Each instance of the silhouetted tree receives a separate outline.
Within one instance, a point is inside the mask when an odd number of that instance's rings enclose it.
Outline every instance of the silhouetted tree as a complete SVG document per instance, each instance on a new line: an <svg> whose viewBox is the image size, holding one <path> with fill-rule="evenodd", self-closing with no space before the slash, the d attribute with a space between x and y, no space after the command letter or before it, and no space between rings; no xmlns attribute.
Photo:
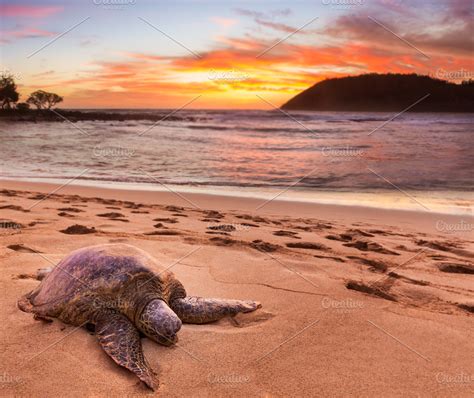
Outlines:
<svg viewBox="0 0 474 398"><path fill-rule="evenodd" d="M16 109L21 112L25 112L29 110L30 108L29 104L25 102L21 102L16 104Z"/></svg>
<svg viewBox="0 0 474 398"><path fill-rule="evenodd" d="M30 96L26 102L29 104L35 105L39 110L44 109L49 109L58 103L63 101L62 97L54 93L46 92L42 90L38 90L30 94Z"/></svg>
<svg viewBox="0 0 474 398"><path fill-rule="evenodd" d="M2 109L11 109L13 103L17 102L19 98L19 94L17 91L17 87L15 83L12 75L6 74L5 73L0 76L0 100Z"/></svg>

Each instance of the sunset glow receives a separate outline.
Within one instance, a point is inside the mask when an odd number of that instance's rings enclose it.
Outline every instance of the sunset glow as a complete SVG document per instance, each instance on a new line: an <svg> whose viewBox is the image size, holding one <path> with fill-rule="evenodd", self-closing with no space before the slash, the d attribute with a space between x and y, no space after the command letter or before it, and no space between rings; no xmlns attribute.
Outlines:
<svg viewBox="0 0 474 398"><path fill-rule="evenodd" d="M79 108L178 108L199 95L190 108L270 108L257 95L278 106L299 92L325 78L373 72L393 72L425 74L458 82L468 79L472 64L472 21L469 1L457 0L441 7L435 2L424 2L416 5L394 0L351 2L330 1L289 3L285 8L279 3L211 2L94 1L69 2L3 3L0 9L2 24L2 70L14 74L23 100L32 91L39 89L51 90L65 97L62 107Z"/></svg>

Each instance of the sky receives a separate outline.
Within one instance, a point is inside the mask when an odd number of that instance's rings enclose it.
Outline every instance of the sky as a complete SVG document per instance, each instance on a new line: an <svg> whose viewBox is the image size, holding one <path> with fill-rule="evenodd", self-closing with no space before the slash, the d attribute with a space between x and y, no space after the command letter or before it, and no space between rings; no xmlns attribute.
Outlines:
<svg viewBox="0 0 474 398"><path fill-rule="evenodd" d="M383 73L418 73L458 82L474 78L473 51L473 0L434 1L384 0L240 1L84 0L55 1L0 1L0 36L1 71L14 75L23 102L33 90L41 89L54 92L64 97L63 108L137 108L266 109L281 105L299 92L327 78L374 72Z"/></svg>

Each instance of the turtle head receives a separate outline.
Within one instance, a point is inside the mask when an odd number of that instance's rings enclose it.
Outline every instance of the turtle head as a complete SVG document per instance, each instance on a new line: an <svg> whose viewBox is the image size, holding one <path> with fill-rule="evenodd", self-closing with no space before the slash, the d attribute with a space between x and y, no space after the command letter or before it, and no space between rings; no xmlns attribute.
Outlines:
<svg viewBox="0 0 474 398"><path fill-rule="evenodd" d="M140 331L144 333L148 337L160 344L168 346L177 342L177 333L183 324L179 318L163 300L159 299L154 299L146 305L138 321L137 325Z"/></svg>

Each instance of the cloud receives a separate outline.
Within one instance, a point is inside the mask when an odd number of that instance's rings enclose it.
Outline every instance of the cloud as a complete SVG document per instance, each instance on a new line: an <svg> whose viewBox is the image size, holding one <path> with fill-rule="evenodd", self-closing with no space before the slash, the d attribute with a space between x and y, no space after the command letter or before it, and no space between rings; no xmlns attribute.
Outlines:
<svg viewBox="0 0 474 398"><path fill-rule="evenodd" d="M2 43L9 43L15 39L27 39L43 37L49 37L57 35L55 32L48 31L31 27L19 27L12 30L8 30L0 31L2 38Z"/></svg>
<svg viewBox="0 0 474 398"><path fill-rule="evenodd" d="M297 31L297 28L281 23L279 23L268 21L263 20L259 18L256 18L255 21L258 25L268 27L278 31L281 31L287 33L292 33Z"/></svg>
<svg viewBox="0 0 474 398"><path fill-rule="evenodd" d="M374 5L378 6L383 7L384 11L389 10L396 13L406 16L408 15L412 16L416 15L408 6L407 8L407 4L404 4L404 0L377 0Z"/></svg>
<svg viewBox="0 0 474 398"><path fill-rule="evenodd" d="M54 14L62 11L64 7L48 6L42 6L20 5L6 3L2 3L0 6L0 16L9 17L18 17L39 18L43 18Z"/></svg>
<svg viewBox="0 0 474 398"><path fill-rule="evenodd" d="M200 53L200 59L190 55L177 56L141 51L115 52L104 60L86 65L74 75L47 74L37 79L38 85L46 89L64 90L68 106L112 106L122 104L133 107L178 107L201 93L203 97L199 102L199 107L263 107L256 94L260 94L276 105L284 102L292 96L319 81L327 78L373 72L434 74L439 67L448 70L471 69L472 61L472 35L466 33L472 28L471 16L464 0L454 0L440 12L438 8L426 10L413 7L408 11L395 1L381 0L370 11L370 15L430 56L429 60L384 28L367 18L367 14L337 15L324 26L319 25L317 42L304 36L297 40L285 40L257 59L258 54L275 43L275 37L263 37L250 28L236 37L220 34L211 48ZM296 29L277 18L290 14L289 10L267 13L240 9L237 14L251 18L253 26L269 28L272 33L276 31L288 33ZM232 25L234 20L212 16L213 21L224 28ZM387 13L387 4L392 8Z"/></svg>
<svg viewBox="0 0 474 398"><path fill-rule="evenodd" d="M55 74L55 71L53 70L49 70L39 73L37 73L32 76L36 77L41 77L50 76Z"/></svg>
<svg viewBox="0 0 474 398"><path fill-rule="evenodd" d="M290 9L278 9L269 11L264 13L265 12L261 12L240 8L236 8L235 11L238 14L244 16L249 16L255 18L273 19L279 17L287 17L293 13Z"/></svg>
<svg viewBox="0 0 474 398"><path fill-rule="evenodd" d="M86 69L71 78L44 76L41 82L42 88L70 90L69 97L73 100L67 105L82 106L89 101L89 106L110 106L119 101L129 106L178 107L191 98L200 94L207 98L198 105L210 107L263 107L255 94L260 94L273 103L280 104L311 85L326 78L373 72L430 73L432 65L439 65L447 58L435 56L428 62L407 46L393 47L374 46L370 41L349 41L337 45L319 44L318 46L285 41L262 57L256 58L261 49L273 44L271 40L262 40L248 35L237 38L222 37L215 48L201 54L199 60L192 56L171 56L142 52L123 52L116 54L121 58L114 61L104 61L88 64ZM460 64L452 63L452 68Z"/></svg>
<svg viewBox="0 0 474 398"><path fill-rule="evenodd" d="M219 17L215 16L217 17L210 17L211 21L224 28L228 28L233 26L237 24L238 22L238 20L229 18Z"/></svg>
<svg viewBox="0 0 474 398"><path fill-rule="evenodd" d="M240 15L248 17L252 17L254 21L258 27L263 27L272 29L280 32L289 33L293 33L310 34L314 32L309 29L299 30L299 27L291 26L281 22L277 22L276 20L281 17L288 17L291 13L291 9L276 10L270 11L265 13L261 12L238 8L239 9L234 10Z"/></svg>
<svg viewBox="0 0 474 398"><path fill-rule="evenodd" d="M111 100L120 95L123 101L130 95L136 105L140 100L142 105L164 106L164 98L171 102L165 104L169 107L179 106L185 97L190 97L202 94L209 98L214 98L216 107L221 103L231 107L246 97L247 105L261 106L255 94L265 95L275 103L281 103L305 88L325 78L369 72L400 72L411 73L425 66L416 56L374 48L370 44L354 43L341 46L313 46L281 42L279 51L271 52L262 57L256 58L257 51L270 43L258 41L252 37L234 39L228 38L220 47L201 53L201 58L197 59L191 56L173 57L148 53L134 52L120 53L122 59L116 61L98 62L88 66L87 70L72 78L51 80L51 87L67 87L72 90L72 97L76 98L80 90L82 97L91 92L89 99L96 107L96 97L99 92Z"/></svg>
<svg viewBox="0 0 474 398"><path fill-rule="evenodd" d="M384 8L373 9L371 14L377 23L370 19L365 14L345 15L341 16L329 26L325 28L326 32L342 41L353 40L360 42L369 43L376 47L398 52L405 52L410 51L410 47L407 43L418 48L429 56L444 54L445 55L472 56L472 51L474 47L474 38L472 34L474 30L474 22L472 16L471 1L455 0L441 9L428 9L422 6L418 9L412 8L411 12L425 15L423 20L416 18L406 18L402 19L397 15L384 12ZM412 46L411 51L416 52Z"/></svg>

